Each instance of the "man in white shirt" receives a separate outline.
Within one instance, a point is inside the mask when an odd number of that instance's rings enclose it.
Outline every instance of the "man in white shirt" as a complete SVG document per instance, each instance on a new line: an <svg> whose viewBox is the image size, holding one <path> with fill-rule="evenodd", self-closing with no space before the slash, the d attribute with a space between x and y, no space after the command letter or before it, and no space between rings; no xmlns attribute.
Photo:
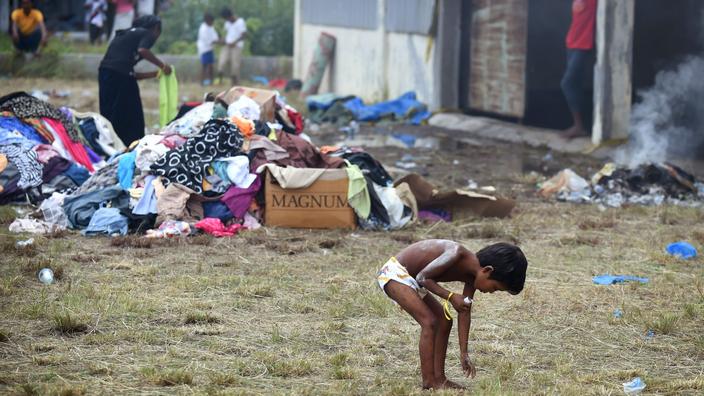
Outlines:
<svg viewBox="0 0 704 396"><path fill-rule="evenodd" d="M106 18L107 6L107 0L87 0L85 4L87 11L86 15L89 23L89 36L91 44L100 44L101 38L104 32L104 26Z"/></svg>
<svg viewBox="0 0 704 396"><path fill-rule="evenodd" d="M219 35L213 26L214 20L213 16L207 12L204 17L204 21L199 28L197 43L198 52L202 66L201 80L203 86L207 86L211 85L213 78L213 67L215 60L213 49L213 45L219 42Z"/></svg>
<svg viewBox="0 0 704 396"><path fill-rule="evenodd" d="M223 49L222 49L218 66L218 72L221 78L225 72L229 63L229 74L231 78L232 86L237 85L240 75L240 68L242 52L244 45L244 41L247 36L247 28L244 19L237 17L230 9L226 8L222 10L221 15L225 20L224 29L225 27L225 37Z"/></svg>

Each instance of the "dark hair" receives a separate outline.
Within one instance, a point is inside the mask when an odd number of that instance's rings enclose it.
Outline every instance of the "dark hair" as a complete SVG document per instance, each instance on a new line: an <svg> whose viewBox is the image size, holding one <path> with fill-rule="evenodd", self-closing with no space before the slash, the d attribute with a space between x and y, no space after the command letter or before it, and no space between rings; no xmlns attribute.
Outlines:
<svg viewBox="0 0 704 396"><path fill-rule="evenodd" d="M204 16L204 21L213 21L214 19L213 15L210 13L205 13Z"/></svg>
<svg viewBox="0 0 704 396"><path fill-rule="evenodd" d="M493 269L489 278L503 283L511 294L517 294L521 292L524 286L528 262L520 248L514 245L506 243L498 243L485 247L475 254L481 267L491 266Z"/></svg>
<svg viewBox="0 0 704 396"><path fill-rule="evenodd" d="M227 19L233 16L233 15L232 11L228 8L226 7L221 10L221 17Z"/></svg>
<svg viewBox="0 0 704 396"><path fill-rule="evenodd" d="M161 20L158 16L152 15L145 15L139 17L135 19L133 23L133 27L138 28L142 28L150 30L156 27L161 27Z"/></svg>

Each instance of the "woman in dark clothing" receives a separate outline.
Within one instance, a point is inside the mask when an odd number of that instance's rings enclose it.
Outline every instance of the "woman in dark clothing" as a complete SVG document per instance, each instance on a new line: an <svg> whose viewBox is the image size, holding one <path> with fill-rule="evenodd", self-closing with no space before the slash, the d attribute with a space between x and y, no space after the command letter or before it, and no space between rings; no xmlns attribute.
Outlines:
<svg viewBox="0 0 704 396"><path fill-rule="evenodd" d="M99 89L100 113L110 121L117 134L126 145L144 137L145 124L139 88L137 80L158 77L158 72L137 73L132 69L143 58L158 67L161 71L167 75L171 73L171 67L153 54L150 49L161 34L161 20L152 14L135 19L132 28L117 32L106 53L99 67Z"/></svg>

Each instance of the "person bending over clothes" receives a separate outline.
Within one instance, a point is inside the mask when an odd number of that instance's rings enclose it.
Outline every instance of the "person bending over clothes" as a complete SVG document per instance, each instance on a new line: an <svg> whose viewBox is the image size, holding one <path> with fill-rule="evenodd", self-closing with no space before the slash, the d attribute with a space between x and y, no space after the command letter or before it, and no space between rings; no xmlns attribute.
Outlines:
<svg viewBox="0 0 704 396"><path fill-rule="evenodd" d="M158 71L141 73L133 71L134 67L142 58L156 66L168 76L172 70L170 66L155 56L150 50L161 33L161 21L159 17L151 15L146 15L136 19L132 28L118 31L99 66L99 91L100 113L111 122L120 139L128 146L133 142L144 137L145 124L139 87L136 80L158 77Z"/></svg>
<svg viewBox="0 0 704 396"><path fill-rule="evenodd" d="M47 38L47 31L44 22L44 17L41 11L35 9L31 0L22 0L21 7L13 11L11 15L12 27L11 26L13 45L19 53L28 53L38 55L41 48L45 46Z"/></svg>
<svg viewBox="0 0 704 396"><path fill-rule="evenodd" d="M476 291L487 293L506 291L514 295L520 293L524 286L528 263L522 251L514 245L503 243L491 245L474 254L458 243L447 240L426 240L412 244L390 259L377 273L378 284L387 295L421 325L419 346L422 383L424 389L461 388L458 384L448 380L445 375L445 361L449 336L452 325L452 315L450 304L458 313L458 333L461 362L465 374L473 378L476 374L476 369L469 356L467 350L473 300ZM457 282L465 282L462 294L455 294L440 286L438 282ZM443 304L439 303L428 291L444 300Z"/></svg>

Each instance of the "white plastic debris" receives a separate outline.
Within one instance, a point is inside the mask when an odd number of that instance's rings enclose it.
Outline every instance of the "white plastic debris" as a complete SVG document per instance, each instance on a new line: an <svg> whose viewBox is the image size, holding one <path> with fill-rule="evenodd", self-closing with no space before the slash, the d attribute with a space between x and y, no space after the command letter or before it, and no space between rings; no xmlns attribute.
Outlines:
<svg viewBox="0 0 704 396"><path fill-rule="evenodd" d="M53 271L49 268L43 268L38 274L38 278L40 282L46 285L53 283L54 279L54 275Z"/></svg>

